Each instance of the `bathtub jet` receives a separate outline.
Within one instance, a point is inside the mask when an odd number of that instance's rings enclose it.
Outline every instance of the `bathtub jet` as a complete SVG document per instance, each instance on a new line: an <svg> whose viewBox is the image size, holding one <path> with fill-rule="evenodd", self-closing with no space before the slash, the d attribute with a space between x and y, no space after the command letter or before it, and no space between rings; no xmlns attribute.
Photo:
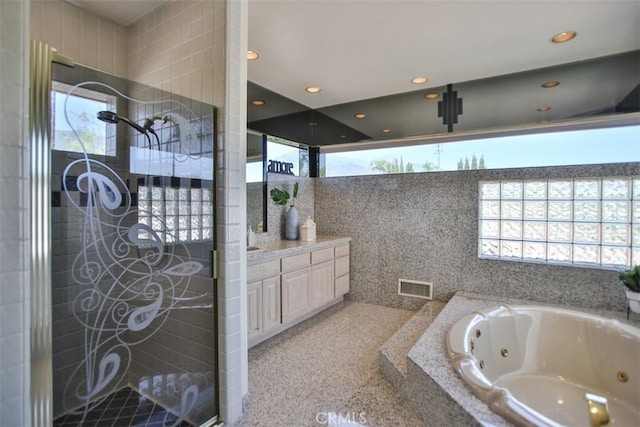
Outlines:
<svg viewBox="0 0 640 427"><path fill-rule="evenodd" d="M456 322L449 330L446 342L448 355L455 370L475 395L489 406L491 410L517 425L554 426L623 426L640 425L640 329L606 318L570 310L540 306L500 306L467 315Z"/></svg>

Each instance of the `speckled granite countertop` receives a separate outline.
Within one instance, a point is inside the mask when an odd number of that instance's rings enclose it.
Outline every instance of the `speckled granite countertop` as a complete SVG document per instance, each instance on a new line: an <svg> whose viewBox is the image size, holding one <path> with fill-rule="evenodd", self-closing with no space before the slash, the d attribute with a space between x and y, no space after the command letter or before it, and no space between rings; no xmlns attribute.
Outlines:
<svg viewBox="0 0 640 427"><path fill-rule="evenodd" d="M554 306L572 310L586 312L609 318L613 318L636 327L640 326L640 322L635 319L626 320L626 313L600 310L593 310L560 305L546 304L525 300L504 298L463 292L457 292L410 351L408 357L436 382L456 401L482 425L501 426L509 425L503 418L495 414L481 401L474 396L467 386L454 370L447 356L445 346L445 338L450 327L460 318L477 310L481 310L499 305L531 305Z"/></svg>
<svg viewBox="0 0 640 427"><path fill-rule="evenodd" d="M317 235L315 241L285 240L280 240L262 243L254 246L262 249L254 251L247 251L247 263L253 264L268 260L316 250L347 243L351 241L351 237L345 237L326 235Z"/></svg>

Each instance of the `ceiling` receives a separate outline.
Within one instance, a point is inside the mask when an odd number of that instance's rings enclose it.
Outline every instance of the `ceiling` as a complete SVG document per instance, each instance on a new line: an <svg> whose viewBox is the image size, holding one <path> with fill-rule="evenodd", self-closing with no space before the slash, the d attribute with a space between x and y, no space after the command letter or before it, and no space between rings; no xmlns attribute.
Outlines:
<svg viewBox="0 0 640 427"><path fill-rule="evenodd" d="M396 138L447 131L437 113L437 101L423 99L426 92L443 93L451 83L465 104L456 129L473 128L476 124L505 126L509 123L486 121L490 118L514 116L515 123L534 123L537 118L557 120L612 111L625 100L633 110L639 102L640 60L640 2L621 0L560 1L488 0L248 0L248 47L260 54L260 59L248 62L249 99L263 99L267 103L259 108L248 104L249 127L269 133L266 129L300 129L303 135L297 141L318 145L373 139ZM126 25L131 25L144 14L172 0L68 0L82 7ZM567 43L555 44L550 39L554 34L570 30L577 31L577 37ZM540 89L541 78L560 80L560 87L552 89ZM416 76L428 77L428 81L420 86L409 81ZM320 93L311 94L304 91L307 86L321 87ZM542 115L534 109L547 104L553 108ZM353 119L356 112L367 112L367 120ZM621 65L613 70L607 58L615 58ZM258 124L270 124L261 130ZM383 135L381 129L392 129Z"/></svg>

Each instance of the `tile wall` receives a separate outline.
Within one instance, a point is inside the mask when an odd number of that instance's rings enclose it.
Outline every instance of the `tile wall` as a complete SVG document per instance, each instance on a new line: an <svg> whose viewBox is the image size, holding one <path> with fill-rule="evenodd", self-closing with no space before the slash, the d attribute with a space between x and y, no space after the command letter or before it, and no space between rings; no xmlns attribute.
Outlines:
<svg viewBox="0 0 640 427"><path fill-rule="evenodd" d="M0 419L3 426L31 426L30 409L30 300L29 251L30 247L29 188L28 94L29 56L29 2L15 1L0 1L0 74L2 78L0 85L0 175L0 288Z"/></svg>
<svg viewBox="0 0 640 427"><path fill-rule="evenodd" d="M424 300L397 296L397 282L399 278L430 282L434 284L434 300L447 301L458 290L497 296L612 310L626 310L623 290L614 271L518 262L478 259L478 181L516 178L553 178L640 175L640 164L626 164L427 173L330 178L318 179L315 184L316 223L320 232L351 236L351 290L349 296L353 300L413 310L423 304Z"/></svg>

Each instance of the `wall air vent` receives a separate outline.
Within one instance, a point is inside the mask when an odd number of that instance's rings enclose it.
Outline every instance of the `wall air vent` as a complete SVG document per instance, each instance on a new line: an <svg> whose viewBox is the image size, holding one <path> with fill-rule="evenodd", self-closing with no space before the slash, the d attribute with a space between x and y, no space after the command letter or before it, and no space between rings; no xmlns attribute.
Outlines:
<svg viewBox="0 0 640 427"><path fill-rule="evenodd" d="M432 300L432 292L433 284L429 282L422 282L403 279L398 279L398 295L403 296L415 297L425 299Z"/></svg>

